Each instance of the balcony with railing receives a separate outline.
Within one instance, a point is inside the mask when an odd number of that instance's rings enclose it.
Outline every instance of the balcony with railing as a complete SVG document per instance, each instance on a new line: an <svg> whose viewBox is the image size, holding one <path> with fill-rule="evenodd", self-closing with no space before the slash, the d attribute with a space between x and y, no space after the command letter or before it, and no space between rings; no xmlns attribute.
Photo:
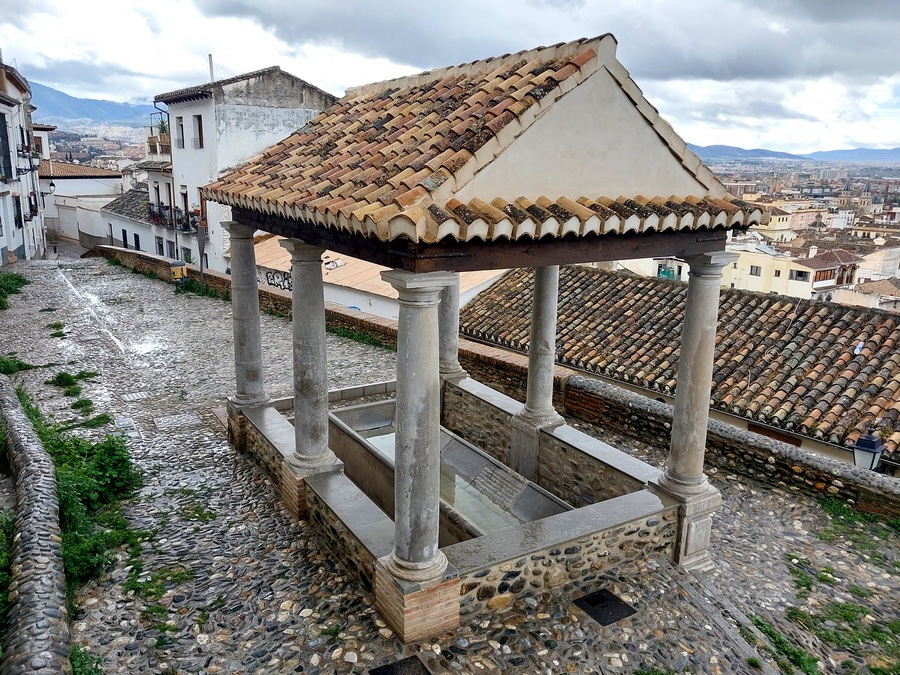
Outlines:
<svg viewBox="0 0 900 675"><path fill-rule="evenodd" d="M158 204L148 203L148 219L151 223L182 234L196 235L200 222L201 217L199 212L186 212L176 206L174 209L165 204L159 203Z"/></svg>

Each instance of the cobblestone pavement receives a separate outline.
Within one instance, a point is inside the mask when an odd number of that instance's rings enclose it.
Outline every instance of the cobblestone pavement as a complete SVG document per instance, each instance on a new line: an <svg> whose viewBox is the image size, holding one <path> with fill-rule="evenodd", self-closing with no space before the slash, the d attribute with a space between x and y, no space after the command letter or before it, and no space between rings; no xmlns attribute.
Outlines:
<svg viewBox="0 0 900 675"><path fill-rule="evenodd" d="M167 591L155 605L122 587L130 569L123 551L105 576L80 590L71 639L102 658L106 673L361 673L404 656L419 654L433 672L618 673L657 669L661 672L762 672L752 665L757 654L734 628L742 615L757 615L820 660L823 672L851 672L847 658L865 673L864 661L829 644L786 617L790 606L818 617L839 602L863 606L863 627L900 620L897 535L867 525L837 526L815 501L718 471L712 478L726 500L715 522L716 569L703 579L679 571L663 561L649 560L607 578L607 587L639 610L634 616L602 628L563 597L518 602L493 616L418 644L403 646L373 609L371 601L303 523L291 521L270 482L250 460L231 451L214 412L233 389L230 305L219 300L174 294L171 286L99 260L62 260L16 264L32 281L0 316L0 350L35 364L55 362L70 370L98 370L100 377L83 381L83 396L94 400L96 411L132 421L138 435L128 446L145 475L145 485L125 509L132 526L155 533L144 546L142 580L162 580ZM329 374L332 388L394 378L394 354L329 335ZM265 314L262 318L267 391L274 397L291 394L290 323ZM68 399L43 382L56 370L40 369L17 375L46 415L60 421L72 418ZM664 460L662 450L608 435L604 439L657 465ZM65 338L52 337L48 323L63 321ZM759 652L763 672L773 672L768 653ZM830 613L823 621L842 627Z"/></svg>

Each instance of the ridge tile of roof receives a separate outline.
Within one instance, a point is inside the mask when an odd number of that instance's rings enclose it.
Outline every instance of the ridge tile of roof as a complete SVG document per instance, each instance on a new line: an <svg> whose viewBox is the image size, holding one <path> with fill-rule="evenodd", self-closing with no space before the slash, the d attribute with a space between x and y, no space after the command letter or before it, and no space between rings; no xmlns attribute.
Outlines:
<svg viewBox="0 0 900 675"><path fill-rule="evenodd" d="M711 397L712 408L831 444L850 447L871 422L888 434L884 441L889 451L900 455L900 367L900 317L889 312L723 288L721 293ZM687 284L598 270L587 266L563 266L560 271L556 355L558 363L653 391L674 394ZM530 337L532 269L515 269L460 310L461 333L471 338L526 352Z"/></svg>
<svg viewBox="0 0 900 675"><path fill-rule="evenodd" d="M702 199L691 195L625 196L607 205L601 195L568 195L570 204L585 198L584 209L567 209L562 200L540 197L529 208L520 208L508 199L492 207L508 213L527 214L517 222L498 220L496 214L473 201L449 206L455 193L560 98L599 69L600 57L614 59L615 38L606 35L436 70L347 90L347 95L300 130L201 190L204 198L230 205L325 225L388 241L401 236L430 244L448 236L459 241L596 233L745 226L761 215L758 208L735 199L723 200ZM659 117L620 65L613 75L652 125ZM697 175L702 165L696 157L685 157L687 170ZM671 131L664 142L678 138ZM636 209L627 204L644 200Z"/></svg>

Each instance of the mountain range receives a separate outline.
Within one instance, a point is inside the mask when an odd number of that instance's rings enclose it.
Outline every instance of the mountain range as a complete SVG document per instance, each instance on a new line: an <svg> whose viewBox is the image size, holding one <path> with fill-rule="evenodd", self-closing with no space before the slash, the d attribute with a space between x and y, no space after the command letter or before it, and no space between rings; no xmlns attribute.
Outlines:
<svg viewBox="0 0 900 675"><path fill-rule="evenodd" d="M779 159L799 161L810 160L827 162L872 163L885 164L900 163L900 147L889 149L877 149L861 148L840 150L820 151L804 154L795 154L765 149L746 149L734 146L722 145L699 146L688 143L688 147L705 162L727 160Z"/></svg>
<svg viewBox="0 0 900 675"><path fill-rule="evenodd" d="M150 114L157 111L152 105L133 103L120 103L103 100L74 97L52 88L32 81L32 102L38 108L34 115L34 121L55 125L63 129L70 126L90 124L131 126L136 127L148 124ZM689 148L704 161L728 160L777 159L800 161L811 160L830 162L900 163L900 148L886 149L873 149L861 148L844 150L821 151L801 155L765 149L746 149L725 145L700 146L688 144Z"/></svg>
<svg viewBox="0 0 900 675"><path fill-rule="evenodd" d="M68 126L90 124L130 126L138 127L149 124L150 113L157 112L153 105L114 102L103 100L74 97L34 81L29 81L32 91L32 102L38 109L33 115L34 121L54 125L64 129Z"/></svg>

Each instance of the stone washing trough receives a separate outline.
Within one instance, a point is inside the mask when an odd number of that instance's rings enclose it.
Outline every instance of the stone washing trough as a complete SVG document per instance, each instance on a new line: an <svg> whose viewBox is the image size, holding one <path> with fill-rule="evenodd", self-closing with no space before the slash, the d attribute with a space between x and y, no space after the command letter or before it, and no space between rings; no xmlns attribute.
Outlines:
<svg viewBox="0 0 900 675"><path fill-rule="evenodd" d="M442 427L441 432L440 494L441 506L440 547L498 531L504 528L543 519L573 509L570 505L514 472L475 446ZM387 516L393 518L394 512L393 482L395 430L394 426L395 400L386 400L333 410L330 416L329 445L344 464L344 472Z"/></svg>

